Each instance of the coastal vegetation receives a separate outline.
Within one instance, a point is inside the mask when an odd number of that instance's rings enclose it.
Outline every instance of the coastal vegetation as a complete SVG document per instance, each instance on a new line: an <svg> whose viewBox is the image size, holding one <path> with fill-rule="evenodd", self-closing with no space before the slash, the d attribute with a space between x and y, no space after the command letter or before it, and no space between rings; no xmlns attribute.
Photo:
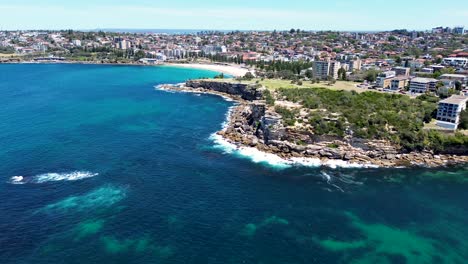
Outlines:
<svg viewBox="0 0 468 264"><path fill-rule="evenodd" d="M353 91L338 91L322 88L282 88L277 90L278 96L288 101L301 104L309 113L306 119L300 118L298 109L289 109L282 107L274 108L283 118L286 124L292 126L298 122L305 122L312 127L314 134L331 136L342 138L348 135L358 138L367 139L387 140L407 151L413 151L432 150L436 152L442 152L450 148L461 146L468 147L468 136L458 133L451 135L445 135L433 130L424 130L424 124L430 122L435 116L437 108L437 97L424 95L414 99L404 95L369 92L358 93Z"/></svg>

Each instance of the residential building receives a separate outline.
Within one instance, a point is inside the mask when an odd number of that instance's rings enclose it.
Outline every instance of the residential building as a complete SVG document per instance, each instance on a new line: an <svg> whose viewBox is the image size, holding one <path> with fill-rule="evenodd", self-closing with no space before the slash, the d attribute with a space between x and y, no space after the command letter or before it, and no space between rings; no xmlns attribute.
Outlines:
<svg viewBox="0 0 468 264"><path fill-rule="evenodd" d="M436 89L436 85L438 81L437 79L427 78L416 77L416 78L411 79L410 84L410 92L413 93L417 93L434 92Z"/></svg>
<svg viewBox="0 0 468 264"><path fill-rule="evenodd" d="M391 81L390 89L395 91L398 90L403 89L407 86L409 81L409 77L403 76L398 76L394 78Z"/></svg>
<svg viewBox="0 0 468 264"><path fill-rule="evenodd" d="M456 26L458 27L454 27L452 31L453 34L456 34L463 35L465 31L464 32L464 27L462 26Z"/></svg>
<svg viewBox="0 0 468 264"><path fill-rule="evenodd" d="M73 45L75 45L77 47L81 47L82 45L82 44L81 40L77 39L76 39L72 41Z"/></svg>
<svg viewBox="0 0 468 264"><path fill-rule="evenodd" d="M468 82L468 77L467 75L459 74L444 74L440 76L440 79L446 79L455 81L459 81L465 87Z"/></svg>
<svg viewBox="0 0 468 264"><path fill-rule="evenodd" d="M385 88L390 88L392 79L396 77L396 72L394 71L388 71L381 73L377 78L376 83L378 87Z"/></svg>
<svg viewBox="0 0 468 264"><path fill-rule="evenodd" d="M421 71L423 73L429 73L430 74L434 73L434 69L432 68L422 68Z"/></svg>
<svg viewBox="0 0 468 264"><path fill-rule="evenodd" d="M445 65L457 67L467 68L468 66L468 58L460 58L454 57L450 57L448 58L444 58L442 63Z"/></svg>
<svg viewBox="0 0 468 264"><path fill-rule="evenodd" d="M410 74L410 68L404 67L396 67L392 68L392 71L395 71L397 77L398 76L409 76Z"/></svg>
<svg viewBox="0 0 468 264"><path fill-rule="evenodd" d="M350 62L349 65L349 71L357 71L361 70L361 66L362 64L361 59L357 58L357 59Z"/></svg>
<svg viewBox="0 0 468 264"><path fill-rule="evenodd" d="M458 95L454 95L446 99L439 102L439 106L437 114L437 125L441 127L453 130L457 130L460 120L460 113L466 109L466 105L468 101L468 97Z"/></svg>
<svg viewBox="0 0 468 264"><path fill-rule="evenodd" d="M331 77L335 79L338 79L338 71L341 67L341 63L337 61L334 61L329 60L325 61L316 61L313 63L314 75L317 78L324 80L328 79L328 77Z"/></svg>
<svg viewBox="0 0 468 264"><path fill-rule="evenodd" d="M118 42L118 44L117 48L119 49L126 50L130 48L131 47L131 43L129 41L125 40L122 40Z"/></svg>

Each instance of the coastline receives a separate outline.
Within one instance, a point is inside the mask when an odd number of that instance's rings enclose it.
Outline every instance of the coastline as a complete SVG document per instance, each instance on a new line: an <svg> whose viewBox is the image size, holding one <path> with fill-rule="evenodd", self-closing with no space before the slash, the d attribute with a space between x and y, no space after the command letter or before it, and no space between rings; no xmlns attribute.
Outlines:
<svg viewBox="0 0 468 264"><path fill-rule="evenodd" d="M255 163L265 163L277 168L287 168L295 166L314 167L328 167L333 169L342 168L401 168L420 167L435 168L467 164L468 156L446 155L438 155L427 152L397 153L384 155L384 159L372 153L350 146L345 146L343 150L344 155L336 155L337 150L329 147L323 143L313 144L306 147L295 145L289 142L275 142L276 145L269 145L255 135L245 133L242 129L249 130L241 122L245 121L247 113L257 103L244 99L240 96L198 87L189 87L185 84L172 85L168 84L155 87L157 90L216 95L237 103L226 112L226 120L222 125L222 129L212 134L210 138L223 152L248 158ZM347 158L348 153L353 153L353 158ZM290 148L283 152L283 148ZM301 154L298 149L304 150Z"/></svg>
<svg viewBox="0 0 468 264"><path fill-rule="evenodd" d="M438 155L428 152L399 153L383 151L384 155L372 153L344 144L338 149L329 147L332 142L313 144L307 146L299 145L286 140L279 141L275 140L268 142L262 138L252 133L252 124L246 124L245 113L252 110L252 106L261 101L259 98L253 99L242 98L239 94L230 94L232 86L220 91L212 90L213 87L193 86L193 82L188 82L176 85L160 85L158 89L163 90L196 93L201 94L211 94L223 97L224 99L236 102L236 106L230 110L222 130L212 136L213 141L224 148L226 152L238 154L249 157L256 163L262 162L277 166L288 166L299 165L315 167L326 166L333 168L341 167L356 168L375 168L382 167L393 168L417 166L422 167L438 167L468 163L468 156L446 155ZM66 61L62 62L18 62L12 64L74 64L140 66L162 66L203 69L220 72L220 70L226 71L233 68L247 70L239 67L223 65L199 64L178 64L148 65L136 63L121 63L71 62ZM388 147L382 144L377 147ZM238 84L227 84L231 86ZM344 142L335 142L339 144Z"/></svg>
<svg viewBox="0 0 468 264"><path fill-rule="evenodd" d="M222 73L234 76L235 77L240 77L245 75L249 70L240 66L236 65L230 65L232 64L227 65L223 64L205 64L189 63L185 64L181 63L163 63L162 66L185 68L195 69L208 70Z"/></svg>
<svg viewBox="0 0 468 264"><path fill-rule="evenodd" d="M10 62L0 62L0 64L71 64L94 65L131 66L169 67L193 69L206 70L225 74L230 75L234 77L241 77L245 75L249 70L240 66L236 65L228 64L212 64L200 63L202 64L194 63L164 63L152 65L153 64L133 63L110 63L78 61L46 61L42 62L30 61L12 61Z"/></svg>

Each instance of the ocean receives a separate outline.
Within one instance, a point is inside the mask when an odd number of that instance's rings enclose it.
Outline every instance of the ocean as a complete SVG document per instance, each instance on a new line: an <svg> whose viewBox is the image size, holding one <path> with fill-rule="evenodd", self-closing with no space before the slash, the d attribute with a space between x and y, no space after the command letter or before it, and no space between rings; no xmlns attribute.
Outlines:
<svg viewBox="0 0 468 264"><path fill-rule="evenodd" d="M294 166L254 151L237 151L212 134L221 129L227 113L234 103L217 96L167 92L154 89L158 84L179 83L189 79L216 76L216 72L179 68L96 65L42 64L1 64L0 73L0 264L109 263L248 263L263 264L279 263L466 263L468 256L468 166L433 169L420 168L402 169L350 168L335 166Z"/></svg>

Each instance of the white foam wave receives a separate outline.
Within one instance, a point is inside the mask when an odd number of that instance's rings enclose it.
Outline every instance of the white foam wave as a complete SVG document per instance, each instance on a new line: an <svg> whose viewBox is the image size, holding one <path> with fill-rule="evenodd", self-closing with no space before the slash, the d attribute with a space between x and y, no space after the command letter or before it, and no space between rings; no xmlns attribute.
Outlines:
<svg viewBox="0 0 468 264"><path fill-rule="evenodd" d="M215 148L222 150L224 153L237 155L241 157L247 158L256 163L262 163L277 168L281 168L283 169L295 166L312 167L318 167L325 166L333 169L342 168L378 168L378 166L370 164L360 164L352 163L342 160L331 160L323 161L317 158L294 158L286 159L274 154L264 152L252 147L238 146L228 141L218 134L213 134L210 138L215 144Z"/></svg>
<svg viewBox="0 0 468 264"><path fill-rule="evenodd" d="M98 173L94 173L86 171L73 171L75 172L63 173L47 173L34 176L34 182L37 183L42 183L54 181L75 181L84 179L94 177L98 175Z"/></svg>
<svg viewBox="0 0 468 264"><path fill-rule="evenodd" d="M324 172L322 172L322 176L327 180L327 183L331 183L329 182L333 179L332 178L328 173Z"/></svg>
<svg viewBox="0 0 468 264"><path fill-rule="evenodd" d="M229 125L230 118L232 114L232 113L237 106L238 105L234 105L230 107L229 107L227 112L225 116L225 120L222 124L222 128L223 130L227 129L227 128Z"/></svg>
<svg viewBox="0 0 468 264"><path fill-rule="evenodd" d="M22 184L26 183L24 181L24 177L22 176L14 176L10 178L10 183L13 184Z"/></svg>

